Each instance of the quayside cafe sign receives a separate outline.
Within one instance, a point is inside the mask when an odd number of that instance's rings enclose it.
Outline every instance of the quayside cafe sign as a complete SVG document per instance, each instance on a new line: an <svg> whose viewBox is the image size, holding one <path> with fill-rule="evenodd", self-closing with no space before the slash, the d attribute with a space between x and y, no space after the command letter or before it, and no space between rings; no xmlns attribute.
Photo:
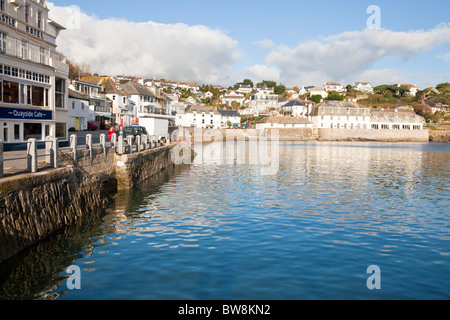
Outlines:
<svg viewBox="0 0 450 320"><path fill-rule="evenodd" d="M53 111L41 110L22 109L14 108L10 108L0 107L0 119L15 120L34 120L38 121L47 120L53 120Z"/></svg>

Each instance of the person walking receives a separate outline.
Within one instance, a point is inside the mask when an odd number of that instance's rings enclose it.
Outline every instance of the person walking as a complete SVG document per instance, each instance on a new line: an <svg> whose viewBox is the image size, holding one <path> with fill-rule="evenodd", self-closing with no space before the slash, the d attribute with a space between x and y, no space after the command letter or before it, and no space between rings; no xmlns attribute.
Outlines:
<svg viewBox="0 0 450 320"><path fill-rule="evenodd" d="M113 128L114 127L110 127L110 128L107 133L109 138L110 141L112 139L112 135L116 133Z"/></svg>

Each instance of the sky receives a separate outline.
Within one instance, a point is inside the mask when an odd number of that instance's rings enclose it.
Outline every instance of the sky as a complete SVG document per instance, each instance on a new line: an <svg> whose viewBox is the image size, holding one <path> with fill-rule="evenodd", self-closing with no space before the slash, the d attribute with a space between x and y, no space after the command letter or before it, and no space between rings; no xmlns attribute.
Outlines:
<svg viewBox="0 0 450 320"><path fill-rule="evenodd" d="M168 1L140 0L119 1L115 0L55 0L48 2L50 18L67 28L57 39L58 50L78 63L87 63L94 73L112 76L122 74L151 78L222 85L226 87L250 78L254 83L270 79L289 87L320 86L327 82L338 82L344 85L366 80L374 85L401 83L415 84L423 88L450 81L450 0L418 1L390 0L291 1L287 0L269 1L174 0ZM376 5L376 11L367 10Z"/></svg>

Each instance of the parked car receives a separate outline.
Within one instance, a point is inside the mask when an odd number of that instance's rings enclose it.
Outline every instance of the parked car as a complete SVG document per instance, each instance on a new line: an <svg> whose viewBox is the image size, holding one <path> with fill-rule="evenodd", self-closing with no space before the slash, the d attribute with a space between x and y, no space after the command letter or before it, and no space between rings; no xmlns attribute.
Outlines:
<svg viewBox="0 0 450 320"><path fill-rule="evenodd" d="M135 141L136 136L144 134L147 135L147 131L145 127L133 125L134 126L130 126L124 127L123 132L124 130L124 136L127 137L132 136L133 138L133 144Z"/></svg>
<svg viewBox="0 0 450 320"><path fill-rule="evenodd" d="M96 131L98 127L97 126L96 124L92 122L88 122L87 129L89 130Z"/></svg>

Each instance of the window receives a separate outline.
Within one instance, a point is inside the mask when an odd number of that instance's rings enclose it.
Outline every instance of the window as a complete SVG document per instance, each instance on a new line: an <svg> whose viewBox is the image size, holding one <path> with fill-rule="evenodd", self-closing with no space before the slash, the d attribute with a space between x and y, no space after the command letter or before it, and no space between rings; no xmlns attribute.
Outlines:
<svg viewBox="0 0 450 320"><path fill-rule="evenodd" d="M8 142L8 124L6 123L4 123L3 132L3 138L4 142Z"/></svg>
<svg viewBox="0 0 450 320"><path fill-rule="evenodd" d="M3 102L6 103L18 104L19 102L19 84L14 82L8 81L3 81Z"/></svg>
<svg viewBox="0 0 450 320"><path fill-rule="evenodd" d="M5 11L5 0L0 0L0 9L1 11Z"/></svg>
<svg viewBox="0 0 450 320"><path fill-rule="evenodd" d="M35 106L43 107L44 105L44 88L35 86L32 86L32 105Z"/></svg>
<svg viewBox="0 0 450 320"><path fill-rule="evenodd" d="M25 8L25 22L28 23L29 23L30 12L30 8L29 5L26 5Z"/></svg>
<svg viewBox="0 0 450 320"><path fill-rule="evenodd" d="M65 108L65 104L64 106L65 100L65 80L60 78L56 78L55 85L55 107L58 108Z"/></svg>
<svg viewBox="0 0 450 320"><path fill-rule="evenodd" d="M42 29L42 12L40 11L38 11L38 16L37 21L39 30L40 29Z"/></svg>
<svg viewBox="0 0 450 320"><path fill-rule="evenodd" d="M46 52L45 48L40 48L40 63L42 64L46 64ZM44 78L43 80L40 82L44 82Z"/></svg>
<svg viewBox="0 0 450 320"><path fill-rule="evenodd" d="M40 123L24 123L24 141L26 141L31 138L35 138L39 140L43 139L42 138L42 124Z"/></svg>
<svg viewBox="0 0 450 320"><path fill-rule="evenodd" d="M56 123L56 127L55 125L56 131L56 138L67 138L66 131L66 123Z"/></svg>
<svg viewBox="0 0 450 320"><path fill-rule="evenodd" d="M14 140L20 140L20 125L18 124L14 124Z"/></svg>
<svg viewBox="0 0 450 320"><path fill-rule="evenodd" d="M28 59L28 43L24 41L22 41L22 58L24 59Z"/></svg>
<svg viewBox="0 0 450 320"><path fill-rule="evenodd" d="M7 48L7 41L6 41L7 39L7 35L5 33L1 33L0 31L0 52L5 53Z"/></svg>

